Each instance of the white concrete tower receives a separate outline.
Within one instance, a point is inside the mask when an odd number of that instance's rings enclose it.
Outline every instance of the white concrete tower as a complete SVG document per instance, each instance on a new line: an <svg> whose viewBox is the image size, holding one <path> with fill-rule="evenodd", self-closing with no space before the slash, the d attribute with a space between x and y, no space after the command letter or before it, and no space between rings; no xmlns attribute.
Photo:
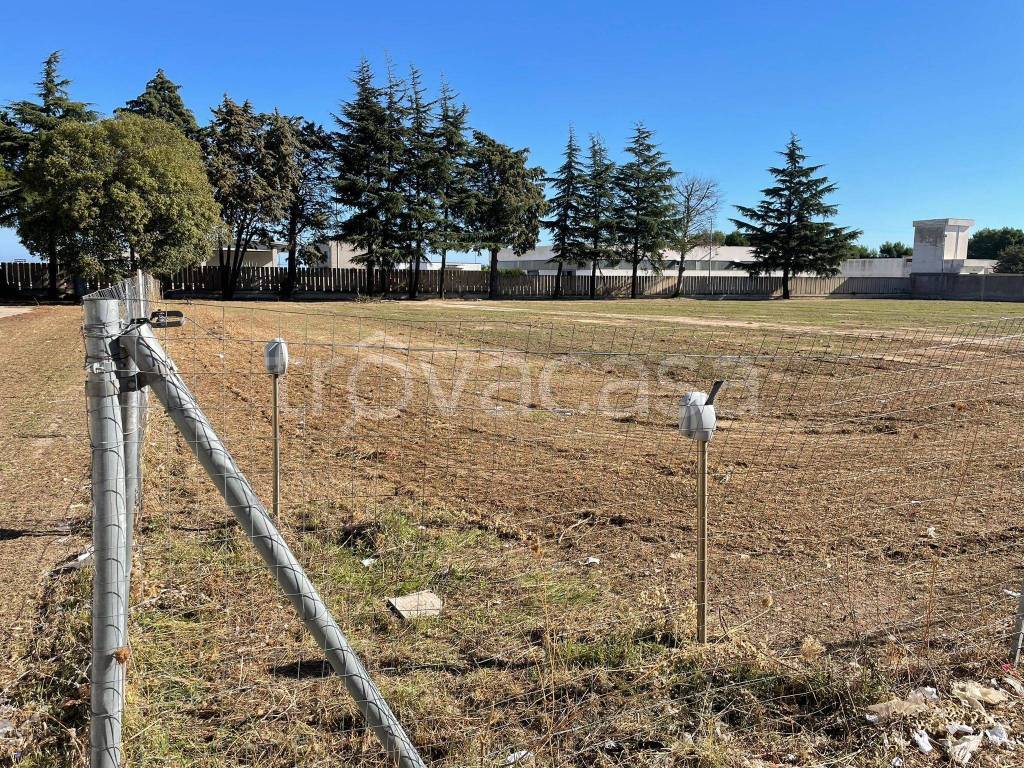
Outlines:
<svg viewBox="0 0 1024 768"><path fill-rule="evenodd" d="M967 258L968 231L975 221L968 219L945 218L913 221L915 230L911 272L920 274L961 273Z"/></svg>

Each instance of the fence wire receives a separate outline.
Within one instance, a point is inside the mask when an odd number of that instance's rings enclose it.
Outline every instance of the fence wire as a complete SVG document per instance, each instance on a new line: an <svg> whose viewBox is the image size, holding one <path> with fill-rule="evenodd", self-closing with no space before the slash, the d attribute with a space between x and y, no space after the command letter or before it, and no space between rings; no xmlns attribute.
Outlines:
<svg viewBox="0 0 1024 768"><path fill-rule="evenodd" d="M697 731L697 710L733 696L734 670L719 659L688 656L694 637L695 447L677 432L677 404L683 393L727 381L718 401L720 428L710 448L709 634L716 643L751 643L780 655L818 653L853 663L905 670L908 660L938 676L965 663L1004 659L1021 582L1021 360L1024 319L996 319L940 328L881 331L857 327L797 328L723 320L700 322L608 315L547 314L541 319L478 310L380 306L342 311L199 302L164 305L185 311L185 326L160 332L162 344L263 500L272 498L270 384L261 359L266 340L282 336L290 346L292 365L282 381L282 508L276 522L429 765L666 765ZM147 474L132 602L127 759L148 764L385 765L345 694L168 420L155 413L144 452ZM402 619L387 601L427 590L444 601L439 617ZM794 701L765 671L762 701L728 704L746 712Z"/></svg>

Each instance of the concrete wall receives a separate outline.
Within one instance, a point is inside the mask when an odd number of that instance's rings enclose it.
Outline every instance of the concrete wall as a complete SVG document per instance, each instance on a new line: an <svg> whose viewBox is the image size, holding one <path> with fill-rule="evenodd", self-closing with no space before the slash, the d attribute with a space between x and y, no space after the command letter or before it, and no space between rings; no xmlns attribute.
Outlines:
<svg viewBox="0 0 1024 768"><path fill-rule="evenodd" d="M841 264L841 275L845 277L904 277L909 274L908 261L902 258L878 258L874 259L848 259Z"/></svg>
<svg viewBox="0 0 1024 768"><path fill-rule="evenodd" d="M947 299L954 300L1013 301L1017 302L1024 301L1024 275L1000 274L925 274L911 276L911 295L915 298Z"/></svg>

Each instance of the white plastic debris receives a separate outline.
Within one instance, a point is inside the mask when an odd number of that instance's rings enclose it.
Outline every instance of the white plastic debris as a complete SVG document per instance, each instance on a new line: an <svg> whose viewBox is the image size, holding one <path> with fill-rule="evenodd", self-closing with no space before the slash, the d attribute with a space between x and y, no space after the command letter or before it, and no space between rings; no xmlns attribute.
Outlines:
<svg viewBox="0 0 1024 768"><path fill-rule="evenodd" d="M983 736L980 734L966 736L950 744L948 749L950 757L954 763L961 765L965 765L969 762L975 751L977 751L981 745Z"/></svg>
<svg viewBox="0 0 1024 768"><path fill-rule="evenodd" d="M953 737L964 734L973 734L974 730L972 726L956 722L950 722L946 724L945 728L950 737Z"/></svg>
<svg viewBox="0 0 1024 768"><path fill-rule="evenodd" d="M926 533L927 537L932 538L936 538L937 536L936 530L935 526L928 526Z"/></svg>
<svg viewBox="0 0 1024 768"><path fill-rule="evenodd" d="M933 749L929 736L924 730L916 730L911 733L912 739L922 754L929 754Z"/></svg>
<svg viewBox="0 0 1024 768"><path fill-rule="evenodd" d="M898 756L891 759L890 765L894 768L902 768L904 763L902 759Z"/></svg>
<svg viewBox="0 0 1024 768"><path fill-rule="evenodd" d="M1013 590L1004 588L1002 591L1005 595L1016 599L1021 597L1021 593Z"/></svg>
<svg viewBox="0 0 1024 768"><path fill-rule="evenodd" d="M599 565L601 561L598 557L594 556L590 556L582 563L586 566L592 566Z"/></svg>
<svg viewBox="0 0 1024 768"><path fill-rule="evenodd" d="M1014 677L1007 676L1003 678L1003 682L1009 686L1018 696L1024 697L1024 684Z"/></svg>
<svg viewBox="0 0 1024 768"><path fill-rule="evenodd" d="M997 724L992 728L985 730L984 734L989 743L997 747L1001 747L1010 744L1010 738L1007 730L1002 724Z"/></svg>
<svg viewBox="0 0 1024 768"><path fill-rule="evenodd" d="M868 707L869 713L866 717L868 721L874 723L883 722L892 718L906 716L912 716L927 710L929 702L938 701L938 695L934 688L925 686L915 689L909 693L906 699L899 699L895 698L888 701L873 705Z"/></svg>
<svg viewBox="0 0 1024 768"><path fill-rule="evenodd" d="M377 559L372 557L368 557L361 560L361 564L365 567L369 568L377 562Z"/></svg>
<svg viewBox="0 0 1024 768"><path fill-rule="evenodd" d="M532 752L524 750L521 750L513 753L507 756L504 762L505 766L523 766L531 764L534 756Z"/></svg>
<svg viewBox="0 0 1024 768"><path fill-rule="evenodd" d="M985 713L985 704L996 705L1003 703L1007 698L1007 694L1002 690L985 686L973 681L959 681L952 683L951 694L965 704L980 712Z"/></svg>

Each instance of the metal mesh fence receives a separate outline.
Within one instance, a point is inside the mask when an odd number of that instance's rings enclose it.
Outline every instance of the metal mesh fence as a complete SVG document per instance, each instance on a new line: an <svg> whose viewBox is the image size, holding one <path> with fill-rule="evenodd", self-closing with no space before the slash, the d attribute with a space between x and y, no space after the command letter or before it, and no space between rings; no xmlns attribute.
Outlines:
<svg viewBox="0 0 1024 768"><path fill-rule="evenodd" d="M159 333L163 346L262 499L272 498L270 384L261 359L266 340L284 337L293 362L282 382L282 507L276 523L430 765L659 765L691 749L702 711L761 684L761 701L730 701L744 716L792 702L779 668L758 667L740 681L734 664L693 651L695 448L676 431L679 396L726 379L719 401L720 427L710 449L710 636L718 647L755 646L779 658L819 656L915 678L1005 658L1020 587L1021 338L1021 318L977 321L944 328L789 327L764 323L573 313L502 314L473 308L357 306L342 312L239 304L169 303L187 314L185 326ZM166 417L156 413L145 449L148 472L132 596L127 759L144 764L383 765L386 760L320 653L304 632ZM403 619L392 600L427 592L443 601L439 615Z"/></svg>

